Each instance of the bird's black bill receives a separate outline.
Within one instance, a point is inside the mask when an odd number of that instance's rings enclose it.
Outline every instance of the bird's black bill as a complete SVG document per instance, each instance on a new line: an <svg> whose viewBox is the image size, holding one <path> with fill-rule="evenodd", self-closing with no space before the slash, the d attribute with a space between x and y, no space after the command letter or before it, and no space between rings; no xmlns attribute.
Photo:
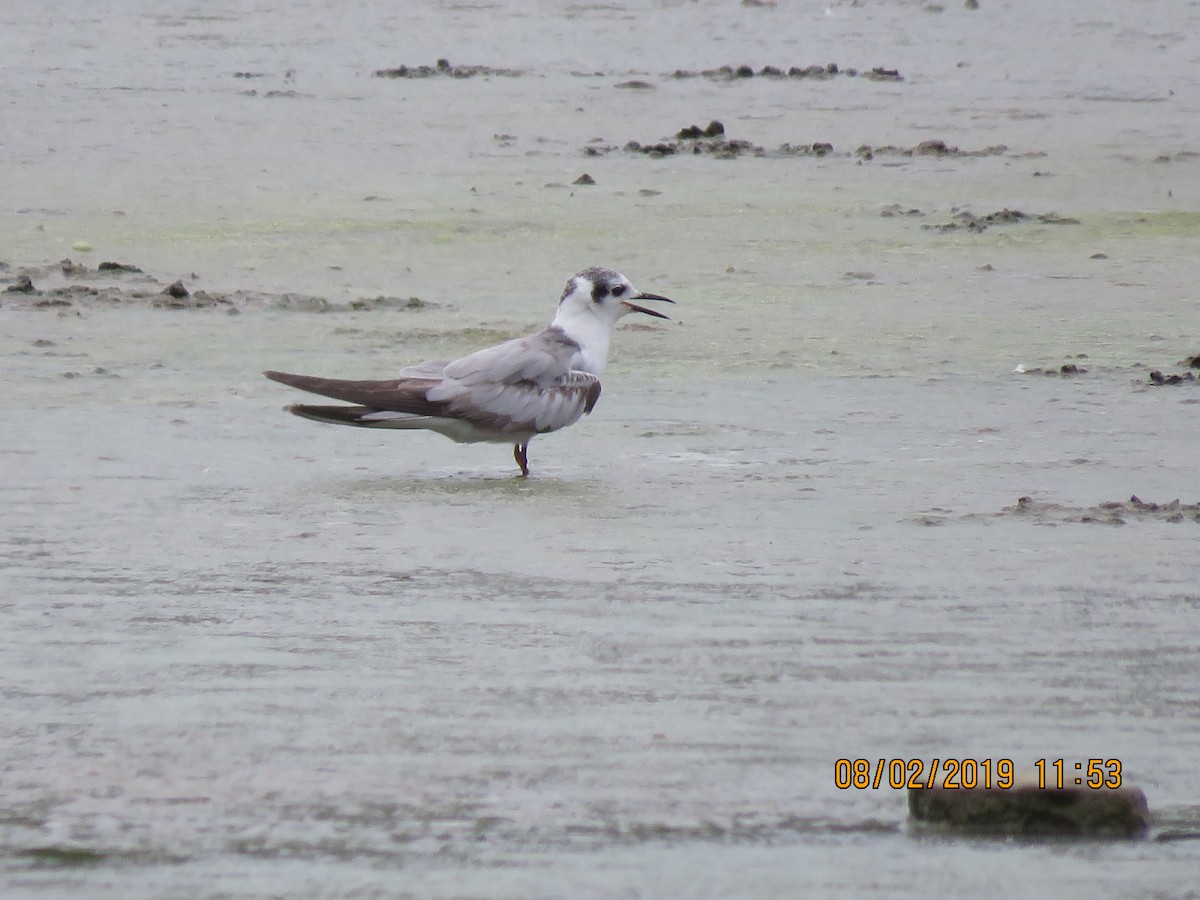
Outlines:
<svg viewBox="0 0 1200 900"><path fill-rule="evenodd" d="M636 304L628 301L623 301L623 305L633 311L643 313L651 316L670 320L669 317L664 314ZM676 302L669 298L659 295L647 293L640 293L631 298L635 300L651 300L672 303Z"/></svg>

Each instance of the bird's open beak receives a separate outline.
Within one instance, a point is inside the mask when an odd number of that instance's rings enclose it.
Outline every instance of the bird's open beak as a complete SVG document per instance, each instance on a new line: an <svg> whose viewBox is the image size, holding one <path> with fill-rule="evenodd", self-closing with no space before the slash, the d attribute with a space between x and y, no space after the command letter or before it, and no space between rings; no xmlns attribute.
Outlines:
<svg viewBox="0 0 1200 900"><path fill-rule="evenodd" d="M664 314L628 301L622 301L622 305L628 308L630 311L643 313L651 316L670 320L669 317ZM645 293L640 293L631 298L634 300L652 300L670 303L675 303L669 298L655 294Z"/></svg>

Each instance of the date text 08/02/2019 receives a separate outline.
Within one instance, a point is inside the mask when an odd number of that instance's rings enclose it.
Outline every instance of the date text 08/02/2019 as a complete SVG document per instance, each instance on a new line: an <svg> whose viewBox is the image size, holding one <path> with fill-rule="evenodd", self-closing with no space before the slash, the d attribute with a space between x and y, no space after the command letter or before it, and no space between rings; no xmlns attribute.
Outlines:
<svg viewBox="0 0 1200 900"><path fill-rule="evenodd" d="M1009 758L935 758L931 760L897 758L859 759L841 758L834 763L834 782L837 789L875 789L886 787L897 789L927 789L938 787L945 789L1010 788L1036 786L1041 789L1058 789L1080 787L1098 790L1121 788L1123 767L1121 760L1095 758L1072 763L1059 759L1042 758L1033 761L1029 767L1035 777L1019 779L1014 762Z"/></svg>

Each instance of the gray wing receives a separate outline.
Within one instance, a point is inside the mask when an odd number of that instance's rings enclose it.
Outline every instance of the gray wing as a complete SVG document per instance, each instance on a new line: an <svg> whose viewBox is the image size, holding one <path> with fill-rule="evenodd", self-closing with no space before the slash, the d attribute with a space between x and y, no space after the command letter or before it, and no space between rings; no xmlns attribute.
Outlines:
<svg viewBox="0 0 1200 900"><path fill-rule="evenodd" d="M600 379L583 371L570 371L545 387L527 379L510 384L490 383L465 384L447 379L427 393L432 401L436 390L438 397L444 397L448 414L484 426L513 432L526 431L545 433L563 428L574 423L594 408L601 392Z"/></svg>
<svg viewBox="0 0 1200 900"><path fill-rule="evenodd" d="M440 374L445 378L465 385L497 383L512 384L528 381L543 386L551 385L571 372L580 349L579 344L555 327L546 327L528 336L512 340L476 352L446 365Z"/></svg>

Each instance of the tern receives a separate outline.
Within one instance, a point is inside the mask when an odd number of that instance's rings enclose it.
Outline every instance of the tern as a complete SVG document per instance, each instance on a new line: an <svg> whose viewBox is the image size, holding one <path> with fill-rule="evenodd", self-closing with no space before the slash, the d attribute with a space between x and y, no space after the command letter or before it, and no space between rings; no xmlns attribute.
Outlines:
<svg viewBox="0 0 1200 900"><path fill-rule="evenodd" d="M354 405L290 405L284 409L298 416L320 422L370 428L434 431L460 443L513 443L513 455L523 478L529 475L527 452L531 438L567 427L593 411L599 397L611 337L618 320L633 312L664 319L669 317L634 301L675 302L667 297L637 291L625 276L609 268L591 267L568 279L552 323L525 337L513 339L453 361L428 361L401 369L398 378L387 380L348 380L266 371L265 377L295 388Z"/></svg>

